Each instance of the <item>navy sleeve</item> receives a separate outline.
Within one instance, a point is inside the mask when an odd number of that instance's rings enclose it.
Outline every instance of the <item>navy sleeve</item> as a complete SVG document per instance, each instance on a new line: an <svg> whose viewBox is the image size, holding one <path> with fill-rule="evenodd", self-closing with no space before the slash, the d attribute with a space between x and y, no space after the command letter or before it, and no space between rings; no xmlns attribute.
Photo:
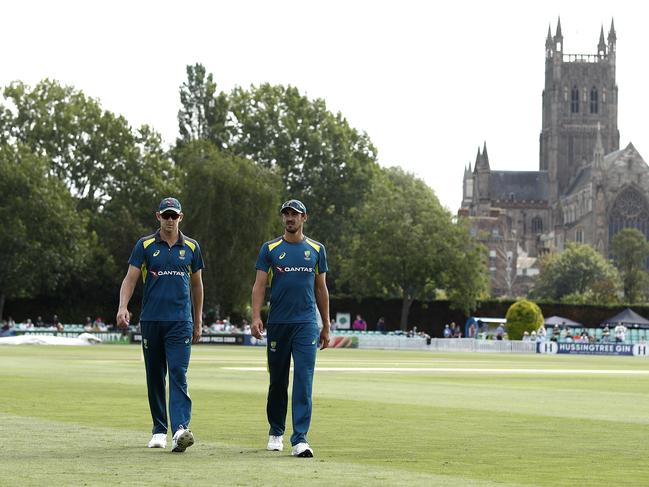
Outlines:
<svg viewBox="0 0 649 487"><path fill-rule="evenodd" d="M195 242L196 246L193 252L192 265L192 272L196 272L204 268L204 262L202 257L202 253L198 242Z"/></svg>
<svg viewBox="0 0 649 487"><path fill-rule="evenodd" d="M268 249L268 244L264 243L261 248L257 259L255 269L263 271L268 273L271 265L270 260Z"/></svg>
<svg viewBox="0 0 649 487"><path fill-rule="evenodd" d="M321 245L321 247L318 258L318 273L324 273L328 272L328 266L327 262L326 251L324 245Z"/></svg>
<svg viewBox="0 0 649 487"><path fill-rule="evenodd" d="M128 262L135 267L140 268L144 262L144 248L142 240L139 240L134 247Z"/></svg>

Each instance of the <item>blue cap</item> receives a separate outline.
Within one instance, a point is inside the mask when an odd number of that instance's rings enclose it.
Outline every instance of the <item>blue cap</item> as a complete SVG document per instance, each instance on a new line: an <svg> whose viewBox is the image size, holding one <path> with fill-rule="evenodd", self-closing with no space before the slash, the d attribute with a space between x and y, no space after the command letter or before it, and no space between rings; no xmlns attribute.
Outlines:
<svg viewBox="0 0 649 487"><path fill-rule="evenodd" d="M163 199L160 203L159 208L159 212L162 213L170 211L177 213L181 213L182 210L180 202L175 198L171 197L168 197Z"/></svg>
<svg viewBox="0 0 649 487"><path fill-rule="evenodd" d="M282 204L280 212L282 212L283 213L285 209L290 208L301 214L306 214L307 212L305 205L300 201L295 199L292 199L287 201Z"/></svg>

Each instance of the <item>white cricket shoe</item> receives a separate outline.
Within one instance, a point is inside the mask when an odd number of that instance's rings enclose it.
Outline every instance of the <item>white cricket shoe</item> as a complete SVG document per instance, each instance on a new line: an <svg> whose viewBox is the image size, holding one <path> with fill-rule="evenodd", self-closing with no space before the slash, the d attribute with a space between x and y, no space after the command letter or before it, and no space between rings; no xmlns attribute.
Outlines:
<svg viewBox="0 0 649 487"><path fill-rule="evenodd" d="M167 440L167 435L166 433L164 434L154 434L148 444L148 448L166 448Z"/></svg>
<svg viewBox="0 0 649 487"><path fill-rule="evenodd" d="M283 436L278 436L270 435L269 438L267 446L267 450L272 451L283 451Z"/></svg>
<svg viewBox="0 0 649 487"><path fill-rule="evenodd" d="M313 457L313 451L309 444L305 442L297 444L293 446L292 451L292 455L298 457L307 457L305 458Z"/></svg>
<svg viewBox="0 0 649 487"><path fill-rule="evenodd" d="M194 438L192 432L188 429L181 428L176 431L173 437L172 442L172 452L184 452L186 449L194 444Z"/></svg>

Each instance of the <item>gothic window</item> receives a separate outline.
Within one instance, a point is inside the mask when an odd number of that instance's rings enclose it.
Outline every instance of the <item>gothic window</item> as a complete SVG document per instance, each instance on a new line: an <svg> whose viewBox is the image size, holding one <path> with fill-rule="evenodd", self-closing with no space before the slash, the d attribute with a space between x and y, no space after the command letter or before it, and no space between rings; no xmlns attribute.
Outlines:
<svg viewBox="0 0 649 487"><path fill-rule="evenodd" d="M605 103L606 103L606 90L607 89L603 88L602 93L602 102Z"/></svg>
<svg viewBox="0 0 649 487"><path fill-rule="evenodd" d="M583 230L581 229L577 229L575 233L575 242L580 243L584 243L583 234Z"/></svg>
<svg viewBox="0 0 649 487"><path fill-rule="evenodd" d="M568 102L568 87L566 86L564 86L564 101Z"/></svg>
<svg viewBox="0 0 649 487"><path fill-rule="evenodd" d="M577 87L573 86L571 93L571 113L578 113L579 111L579 91Z"/></svg>
<svg viewBox="0 0 649 487"><path fill-rule="evenodd" d="M531 220L532 233L536 234L544 232L543 231L543 222L541 217L537 216Z"/></svg>
<svg viewBox="0 0 649 487"><path fill-rule="evenodd" d="M614 236L619 232L625 228L637 228L646 238L649 237L649 206L646 199L640 192L633 188L628 187L617 196L609 215L609 243L612 242Z"/></svg>
<svg viewBox="0 0 649 487"><path fill-rule="evenodd" d="M597 114L598 112L598 92L597 90L594 86L591 90L590 95L590 113L593 114Z"/></svg>

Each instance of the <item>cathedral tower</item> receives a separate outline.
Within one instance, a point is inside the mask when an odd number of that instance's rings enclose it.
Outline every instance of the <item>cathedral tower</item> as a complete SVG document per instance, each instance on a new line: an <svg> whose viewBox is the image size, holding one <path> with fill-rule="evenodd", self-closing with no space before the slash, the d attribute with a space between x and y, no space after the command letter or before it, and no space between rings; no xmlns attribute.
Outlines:
<svg viewBox="0 0 649 487"><path fill-rule="evenodd" d="M608 35L608 44L604 40L604 32L602 26L597 47L597 54L565 54L560 19L553 37L549 28L546 40L545 87L542 96L542 130L540 136L540 170L548 171L550 204L554 204L567 189L580 167L591 162L596 147L599 125L601 132L601 139L605 154L619 149L619 133L617 124L618 90L615 79L616 35L613 20Z"/></svg>

